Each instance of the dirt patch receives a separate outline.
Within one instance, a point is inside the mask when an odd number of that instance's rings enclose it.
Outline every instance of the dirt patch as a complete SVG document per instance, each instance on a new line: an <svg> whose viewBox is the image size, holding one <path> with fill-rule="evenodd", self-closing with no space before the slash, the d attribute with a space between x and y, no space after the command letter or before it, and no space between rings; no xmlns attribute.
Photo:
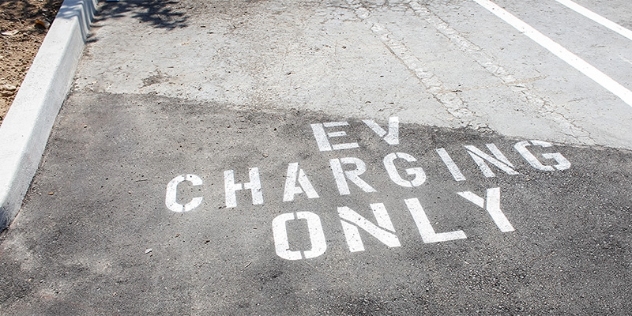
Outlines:
<svg viewBox="0 0 632 316"><path fill-rule="evenodd" d="M1 124L43 40L50 25L53 21L63 0L0 0L0 124Z"/></svg>

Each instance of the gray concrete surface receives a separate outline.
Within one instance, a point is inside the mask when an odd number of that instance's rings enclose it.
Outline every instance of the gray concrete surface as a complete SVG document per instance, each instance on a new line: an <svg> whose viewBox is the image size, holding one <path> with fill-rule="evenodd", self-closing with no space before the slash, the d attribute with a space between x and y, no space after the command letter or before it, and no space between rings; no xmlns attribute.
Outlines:
<svg viewBox="0 0 632 316"><path fill-rule="evenodd" d="M473 1L360 2L316 1L200 2L188 0L166 4L133 1L103 4L71 92L58 117L42 163L16 220L0 237L0 307L5 314L218 314L222 315L499 314L626 314L630 309L630 188L632 172L629 129L631 106ZM630 42L556 3L499 1L501 6L628 88ZM617 13L596 0L580 3L624 26L629 3L617 0Z"/></svg>

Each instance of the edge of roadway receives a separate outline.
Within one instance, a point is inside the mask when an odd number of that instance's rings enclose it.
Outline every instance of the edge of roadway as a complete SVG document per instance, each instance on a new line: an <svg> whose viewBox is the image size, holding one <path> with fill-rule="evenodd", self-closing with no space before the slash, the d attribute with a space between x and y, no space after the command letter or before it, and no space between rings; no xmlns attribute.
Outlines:
<svg viewBox="0 0 632 316"><path fill-rule="evenodd" d="M97 0L64 0L57 15L48 32L0 128L0 232L8 227L19 211L26 193L37 170L47 143L53 124L71 86L76 69L88 36L88 32L96 10Z"/></svg>

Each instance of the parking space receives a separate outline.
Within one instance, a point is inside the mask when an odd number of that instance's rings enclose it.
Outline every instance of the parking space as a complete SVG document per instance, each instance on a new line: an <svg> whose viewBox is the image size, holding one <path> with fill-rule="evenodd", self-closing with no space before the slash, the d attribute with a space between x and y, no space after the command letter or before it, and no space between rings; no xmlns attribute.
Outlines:
<svg viewBox="0 0 632 316"><path fill-rule="evenodd" d="M132 2L104 3L70 94L57 119L43 161L16 220L0 237L0 306L10 314L296 314L303 315L416 314L623 314L629 310L631 199L627 192L632 180L629 124L632 106L474 1L321 1L199 2L186 0L152 11ZM622 57L632 52L628 40L611 33L557 2L499 1L495 2L624 86L631 87ZM620 17L600 3L582 0L581 4L622 25ZM622 12L632 7L621 1Z"/></svg>

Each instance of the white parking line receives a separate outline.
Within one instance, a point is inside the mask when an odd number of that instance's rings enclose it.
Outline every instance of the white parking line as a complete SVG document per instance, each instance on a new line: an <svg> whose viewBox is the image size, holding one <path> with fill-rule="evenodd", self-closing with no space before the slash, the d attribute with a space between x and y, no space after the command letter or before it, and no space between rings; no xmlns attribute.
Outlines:
<svg viewBox="0 0 632 316"><path fill-rule="evenodd" d="M558 57L581 72L606 89L620 98L629 105L632 106L632 92L602 72L562 46L549 38L521 20L492 2L488 0L472 0L474 1L509 24Z"/></svg>
<svg viewBox="0 0 632 316"><path fill-rule="evenodd" d="M499 78L509 87L515 87L517 83L515 76L497 63L493 57L488 54L480 47L463 36L435 14L428 9L425 5L421 5L418 1L413 0L408 3L415 13L426 21L430 25L445 36L461 50L466 53L480 65L491 74ZM573 122L557 112L557 105L553 104L550 100L539 95L528 86L524 85L520 92L525 100L542 115L556 122L562 129L563 133L573 138L580 139L584 142L591 143L593 142L589 136L589 134Z"/></svg>
<svg viewBox="0 0 632 316"><path fill-rule="evenodd" d="M565 6L590 19L625 37L632 40L632 31L617 24L603 17L572 1L568 0L555 0Z"/></svg>

